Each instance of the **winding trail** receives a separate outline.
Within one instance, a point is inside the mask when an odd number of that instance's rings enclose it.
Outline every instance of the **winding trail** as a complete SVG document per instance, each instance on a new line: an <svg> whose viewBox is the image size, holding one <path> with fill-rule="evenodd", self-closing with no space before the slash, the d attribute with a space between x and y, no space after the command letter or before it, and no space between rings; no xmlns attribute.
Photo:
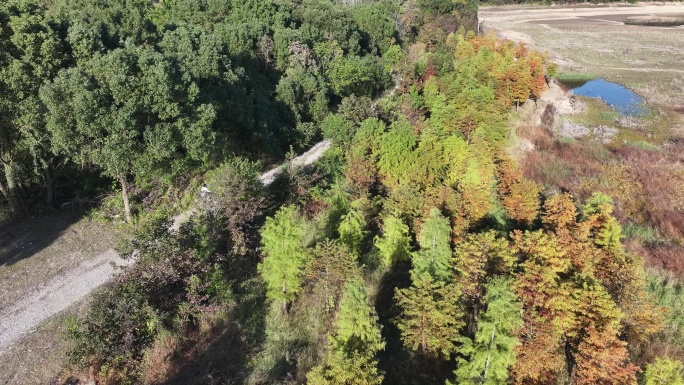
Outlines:
<svg viewBox="0 0 684 385"><path fill-rule="evenodd" d="M134 260L121 258L113 249L109 249L92 258L83 262L76 267L52 279L15 303L4 309L0 309L0 355L10 349L13 343L26 334L35 330L45 321L82 299L95 289L108 281L120 272L122 268L133 264ZM293 159L290 163L295 166L310 165L320 158L332 144L328 141L322 141L303 154ZM263 173L259 178L264 185L268 185L274 181L276 177L288 164L287 163ZM176 229L194 213L194 209L190 209L174 217L174 223L171 228Z"/></svg>

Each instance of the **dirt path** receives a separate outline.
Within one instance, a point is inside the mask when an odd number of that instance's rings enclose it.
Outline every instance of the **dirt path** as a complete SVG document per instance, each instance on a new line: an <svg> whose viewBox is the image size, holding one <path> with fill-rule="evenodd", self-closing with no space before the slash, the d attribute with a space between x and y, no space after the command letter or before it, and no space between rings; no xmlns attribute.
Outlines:
<svg viewBox="0 0 684 385"><path fill-rule="evenodd" d="M290 163L295 166L310 165L323 155L331 145L330 141L325 140L325 141L320 142L303 154L293 159ZM265 185L271 184L275 179L284 169L289 164L285 164L277 167L261 175L259 179Z"/></svg>
<svg viewBox="0 0 684 385"><path fill-rule="evenodd" d="M118 267L131 265L132 260L125 260L119 257L113 249L109 249L92 259L85 261L73 269L54 278L38 290L31 293L0 313L0 356L9 347L11 343L25 334L32 331L45 320L83 298L94 289L110 279L116 274Z"/></svg>
<svg viewBox="0 0 684 385"><path fill-rule="evenodd" d="M93 290L106 282L116 275L121 267L131 265L134 261L121 259L113 249L108 249L93 258L83 261L77 266L53 278L43 285L14 302L0 308L0 357L9 350L15 342L25 335L34 331L46 320L82 299ZM330 141L322 141L305 153L293 159L291 163L295 165L307 165L311 164L321 157L330 146ZM280 166L261 175L259 179L266 185L272 183L277 175L281 172L284 166ZM174 218L174 228L191 216L195 209L190 209ZM3 282L3 290L12 292L12 282Z"/></svg>

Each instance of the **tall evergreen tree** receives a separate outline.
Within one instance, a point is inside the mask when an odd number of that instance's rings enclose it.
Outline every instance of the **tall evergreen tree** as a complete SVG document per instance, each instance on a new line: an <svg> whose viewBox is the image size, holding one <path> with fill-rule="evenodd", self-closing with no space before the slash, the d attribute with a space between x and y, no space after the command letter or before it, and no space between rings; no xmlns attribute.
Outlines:
<svg viewBox="0 0 684 385"><path fill-rule="evenodd" d="M444 217L438 209L434 208L430 211L430 216L423 224L418 238L420 250L414 253L412 257L413 270L417 276L427 273L433 276L435 280L446 282L450 281L452 277L451 263L451 227L448 219Z"/></svg>
<svg viewBox="0 0 684 385"><path fill-rule="evenodd" d="M478 320L477 329L474 339L462 338L462 345L457 349L463 357L458 359L458 367L455 372L457 383L461 385L477 384L496 385L507 383L509 369L515 360L514 348L520 344L516 331L522 326L522 306L510 288L510 280L496 278L486 285L485 301L487 309Z"/></svg>
<svg viewBox="0 0 684 385"><path fill-rule="evenodd" d="M395 300L402 312L397 321L397 325L401 332L404 345L411 350L420 350L427 355L449 357L456 349L455 343L459 337L459 332L464 324L462 320L463 314L458 305L459 289L452 283L447 283L434 279L429 273L412 274L413 285L407 288L396 290Z"/></svg>
<svg viewBox="0 0 684 385"><path fill-rule="evenodd" d="M350 355L355 352L365 355L372 356L378 351L385 347L381 337L377 314L374 308L369 304L364 283L360 277L353 277L346 283L340 303L336 323L336 331L331 340L333 350L340 350Z"/></svg>
<svg viewBox="0 0 684 385"><path fill-rule="evenodd" d="M408 235L409 230L407 225L397 216L391 215L384 220L383 235L382 237L375 236L375 245L379 251L385 266L391 266L395 261L408 260L410 257L410 239Z"/></svg>
<svg viewBox="0 0 684 385"><path fill-rule="evenodd" d="M293 300L301 289L303 278L303 272L308 256L303 244L303 235L302 230L298 223L296 209L292 206L287 206L280 209L274 217L269 217L261 230L261 243L265 257L258 267L267 285L267 295L270 300L282 301L283 312L287 311L287 303Z"/></svg>
<svg viewBox="0 0 684 385"><path fill-rule="evenodd" d="M377 361L374 357L376 353L384 348L385 344L382 339L377 315L374 308L369 304L364 283L361 277L357 276L349 279L345 285L337 316L335 331L330 338L329 351L322 365L316 367L307 374L308 384L325 385L351 384L358 385L379 385L382 381L383 376L379 374L377 367Z"/></svg>
<svg viewBox="0 0 684 385"><path fill-rule="evenodd" d="M351 209L343 218L339 225L338 230L340 236L340 240L358 257L361 252L361 245L367 233L365 229L366 225L365 219L364 219L362 214L357 210Z"/></svg>

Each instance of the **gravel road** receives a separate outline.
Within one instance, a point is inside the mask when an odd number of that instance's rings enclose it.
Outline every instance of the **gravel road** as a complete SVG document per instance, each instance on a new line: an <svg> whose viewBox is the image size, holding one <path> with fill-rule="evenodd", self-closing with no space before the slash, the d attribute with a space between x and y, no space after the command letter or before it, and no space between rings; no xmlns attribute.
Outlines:
<svg viewBox="0 0 684 385"><path fill-rule="evenodd" d="M12 344L24 335L33 331L49 318L65 309L83 298L93 290L109 280L120 271L121 267L129 266L135 261L122 259L113 249L109 249L94 257L84 262L72 269L54 278L28 295L4 309L0 309L0 356L10 348ZM330 141L321 141L308 151L292 160L291 164L298 166L311 164L321 157L330 146ZM265 185L271 184L286 165L282 165L262 174L259 179ZM173 229L192 215L195 209L190 209L174 218ZM12 282L2 283L10 286Z"/></svg>
<svg viewBox="0 0 684 385"><path fill-rule="evenodd" d="M35 329L38 325L51 316L65 309L72 304L80 300L93 290L113 277L117 272L117 268L130 265L133 260L125 260L119 257L113 249L109 249L95 257L82 263L75 268L49 281L42 287L0 312L0 355L17 339L26 333Z"/></svg>
<svg viewBox="0 0 684 385"><path fill-rule="evenodd" d="M271 170L261 175L259 179L265 185L271 184L275 179L288 165L299 166L312 164L324 154L328 150L331 145L331 142L326 140L318 143L305 153L293 159L290 163L286 163Z"/></svg>

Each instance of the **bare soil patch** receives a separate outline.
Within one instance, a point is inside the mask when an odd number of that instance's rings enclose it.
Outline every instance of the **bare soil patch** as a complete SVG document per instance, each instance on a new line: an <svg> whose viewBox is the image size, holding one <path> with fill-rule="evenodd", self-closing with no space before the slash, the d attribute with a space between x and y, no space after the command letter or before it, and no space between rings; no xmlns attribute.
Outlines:
<svg viewBox="0 0 684 385"><path fill-rule="evenodd" d="M62 293L53 285L62 277L70 277L61 281L63 286L75 289L83 284L85 270L79 270L79 266L87 265L114 245L116 234L114 228L70 212L61 212L46 216L38 216L0 228L0 346L0 380L0 384L48 384L59 372L66 362L64 343L61 338L65 319L82 311L85 302L81 301L46 322L42 313L59 304L60 310L77 300L71 292ZM27 313L22 308L41 317L26 319L23 315ZM15 333L22 337L10 346L6 344L8 338L16 339ZM61 307L62 300L66 304Z"/></svg>
<svg viewBox="0 0 684 385"><path fill-rule="evenodd" d="M31 384L42 385L63 384L60 373L67 364L67 345L61 336L65 331L65 323L68 318L80 314L86 310L89 303L87 299L79 302L41 325L26 335L3 354L0 358L0 384L7 385L20 385Z"/></svg>
<svg viewBox="0 0 684 385"><path fill-rule="evenodd" d="M67 212L43 217L34 217L13 225L0 229L0 301L0 314L19 299L42 287L53 278L73 269L81 263L113 247L116 235L114 229L87 218L80 219L76 213Z"/></svg>

